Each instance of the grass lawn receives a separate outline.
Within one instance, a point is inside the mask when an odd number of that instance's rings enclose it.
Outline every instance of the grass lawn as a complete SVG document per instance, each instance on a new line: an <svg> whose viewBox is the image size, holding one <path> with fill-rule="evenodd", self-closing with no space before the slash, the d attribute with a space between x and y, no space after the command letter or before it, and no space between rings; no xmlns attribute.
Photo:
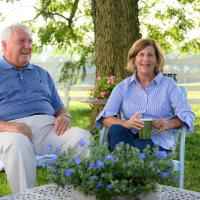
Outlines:
<svg viewBox="0 0 200 200"><path fill-rule="evenodd" d="M192 134L188 134L186 139L186 143L185 168L185 188L191 190L200 192L200 183L199 185L200 179L200 158L199 154L200 150L200 105L192 105L192 108L196 115L195 124L195 132ZM73 126L76 126L81 127L85 129L88 129L90 123L91 111L90 107L88 104L80 103L72 103L74 102L70 103L70 112L72 116L72 122ZM0 196L3 196L9 194L11 192L4 172L0 172ZM47 175L48 177L48 175L46 170L42 168L38 168L37 173L37 185L47 184L48 182Z"/></svg>

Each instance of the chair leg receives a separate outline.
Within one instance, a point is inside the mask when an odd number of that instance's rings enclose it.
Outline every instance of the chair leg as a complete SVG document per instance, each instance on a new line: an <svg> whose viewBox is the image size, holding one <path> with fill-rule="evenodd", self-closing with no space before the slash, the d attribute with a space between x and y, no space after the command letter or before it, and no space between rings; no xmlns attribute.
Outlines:
<svg viewBox="0 0 200 200"><path fill-rule="evenodd" d="M185 153L185 141L186 133L186 129L184 126L182 129L180 144L180 164L179 179L179 188L183 189L184 187L184 161L185 157L184 159Z"/></svg>
<svg viewBox="0 0 200 200"><path fill-rule="evenodd" d="M103 127L101 131L100 137L99 140L99 144L102 145L106 139L106 137L108 129L107 127Z"/></svg>

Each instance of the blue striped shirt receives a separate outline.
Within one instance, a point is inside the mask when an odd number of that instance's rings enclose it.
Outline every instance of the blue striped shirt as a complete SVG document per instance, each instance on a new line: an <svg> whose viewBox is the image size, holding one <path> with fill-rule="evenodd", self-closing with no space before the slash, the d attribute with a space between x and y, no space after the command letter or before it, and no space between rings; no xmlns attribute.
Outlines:
<svg viewBox="0 0 200 200"><path fill-rule="evenodd" d="M102 112L97 116L96 121L96 128L102 128L101 119L110 116L115 116L121 112L125 120L127 120L136 112L141 111L142 113L141 118L149 118L158 119L160 118L169 119L177 117L183 122L187 125L188 131L193 131L194 114L191 109L186 98L179 88L174 80L159 73L144 90L141 86L137 79L135 74L119 83L113 90ZM175 129L169 131L165 131L157 135L155 128L152 132L152 141L156 144L166 149L169 149L175 145ZM132 131L134 133L137 131L133 128Z"/></svg>
<svg viewBox="0 0 200 200"><path fill-rule="evenodd" d="M52 79L47 71L35 65L29 63L24 69L20 69L14 68L3 56L0 60L0 120L4 120L6 121L25 117L30 116L36 114L44 114L54 116L56 111L64 107L64 106L58 94Z"/></svg>

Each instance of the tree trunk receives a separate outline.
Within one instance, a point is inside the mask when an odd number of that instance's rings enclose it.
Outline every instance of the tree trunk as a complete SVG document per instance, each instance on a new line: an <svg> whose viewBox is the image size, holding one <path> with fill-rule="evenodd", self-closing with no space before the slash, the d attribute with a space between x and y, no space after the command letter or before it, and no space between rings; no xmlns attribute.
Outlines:
<svg viewBox="0 0 200 200"><path fill-rule="evenodd" d="M126 68L128 52L134 41L140 38L139 28L138 11L138 0L96 0L94 6L95 4L95 41L96 63L96 75L101 76L114 75L123 78L127 76Z"/></svg>
<svg viewBox="0 0 200 200"><path fill-rule="evenodd" d="M138 0L92 0L92 8L93 18L95 30L95 41L96 63L96 77L101 76L107 76L114 75L118 77L125 78L128 74L126 68L128 52L134 41L141 37L139 30L138 9ZM95 118L99 112L103 107L101 106L93 105L93 112L92 117L91 126L94 126Z"/></svg>

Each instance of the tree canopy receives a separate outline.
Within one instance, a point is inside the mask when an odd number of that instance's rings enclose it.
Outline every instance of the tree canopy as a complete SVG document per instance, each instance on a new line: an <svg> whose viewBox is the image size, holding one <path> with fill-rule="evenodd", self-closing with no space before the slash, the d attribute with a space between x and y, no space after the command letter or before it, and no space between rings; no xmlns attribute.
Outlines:
<svg viewBox="0 0 200 200"><path fill-rule="evenodd" d="M66 66L75 66L78 74L82 66L93 63L95 48L94 42L95 38L95 4L98 0L85 1L83 0L36 0L35 11L36 9L36 15L34 19L30 21L33 29L38 35L39 39L35 50L40 51L45 45L53 45L58 53L66 54L69 58L70 62L66 63ZM141 37L150 37L157 40L165 53L174 52L188 53L200 51L200 37L197 35L196 37L192 37L192 31L195 29L200 28L200 0L173 0L169 1L161 0L141 0L137 1L139 13L135 13L139 18L139 24ZM8 2L15 2L11 0L4 0Z"/></svg>

